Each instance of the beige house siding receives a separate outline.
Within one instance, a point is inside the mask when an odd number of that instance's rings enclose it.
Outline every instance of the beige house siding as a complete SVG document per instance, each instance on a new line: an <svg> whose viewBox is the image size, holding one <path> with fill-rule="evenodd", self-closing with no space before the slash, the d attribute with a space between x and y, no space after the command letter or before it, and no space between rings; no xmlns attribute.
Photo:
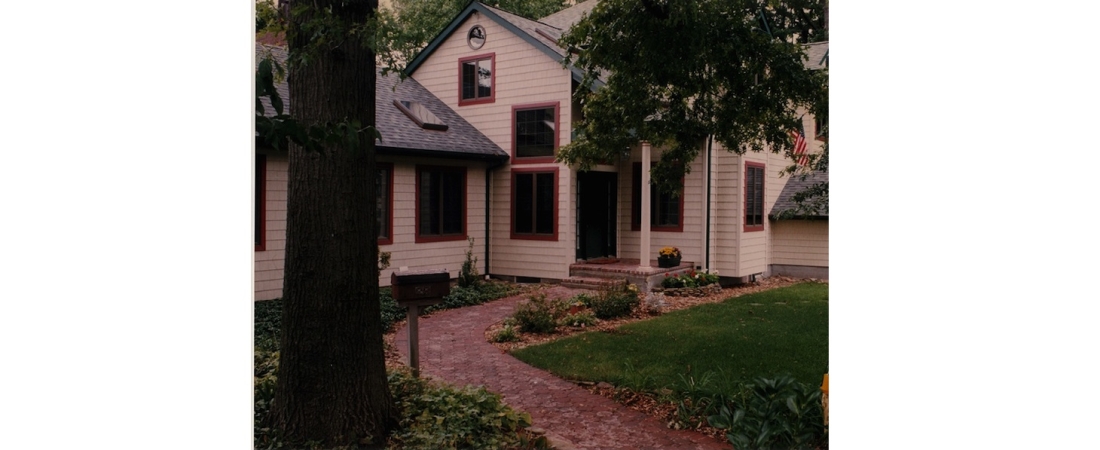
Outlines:
<svg viewBox="0 0 1100 450"><path fill-rule="evenodd" d="M571 94L571 75L561 64L487 17L476 13L455 29L417 69L412 77L508 153L513 153L513 106L558 102L558 147L569 143L572 119ZM490 274L498 275L560 279L568 277L568 267L575 259L575 212L572 206L576 179L574 171L564 165L553 163L506 165L493 169L491 208ZM512 167L528 169L538 168L557 169L558 237L556 241L511 239L511 172ZM494 53L494 102L458 106L459 58ZM465 42L466 31L476 23L485 27L487 39L482 48L473 51Z"/></svg>
<svg viewBox="0 0 1100 450"><path fill-rule="evenodd" d="M785 220L772 223L771 232L770 251L771 255L770 264L821 267L828 267L829 258L828 249L829 226L827 220Z"/></svg>
<svg viewBox="0 0 1100 450"><path fill-rule="evenodd" d="M703 203L706 176L702 158L698 158L690 164L691 172L684 178L683 205L683 232L667 231L651 231L651 253L647 258L654 262L657 258L657 253L662 247L674 246L680 249L684 261L694 262L698 266L702 266L704 259L703 243L700 237L704 232L705 213ZM618 226L619 232L618 253L620 258L635 259L642 259L639 251L641 231L632 231L633 189L634 177L633 164L641 161L641 151L639 147L632 149L629 161L619 165L619 211ZM653 162L657 161L662 153L661 149L654 149L651 156Z"/></svg>
<svg viewBox="0 0 1100 450"><path fill-rule="evenodd" d="M285 251L286 227L287 172L288 164L287 155L266 155L265 218L265 251L254 251L254 292L255 300L266 300L278 298L282 296L283 266Z"/></svg>
<svg viewBox="0 0 1100 450"><path fill-rule="evenodd" d="M456 278L465 259L465 253L469 245L467 240L416 243L416 165L435 166L466 167L466 236L474 238L473 255L478 258L478 271L484 275L485 195L485 164L424 158L398 158L379 156L378 161L393 163L393 244L379 245L379 250L391 253L391 266L380 273L380 286L389 286L392 272L397 271L404 267L409 270L446 269L452 278Z"/></svg>
<svg viewBox="0 0 1100 450"><path fill-rule="evenodd" d="M469 244L465 240L415 243L416 165L466 167L467 236L475 239L473 253L478 259L478 271L485 274L484 258L485 212L485 164L424 158L397 158L380 156L377 161L393 163L393 243L379 246L380 251L391 251L391 266L380 274L379 286L390 286L390 273L404 267L410 270L433 269L447 269L452 279L457 276L465 259L465 252ZM286 221L287 156L267 156L266 202L267 210L265 251L255 252L255 300L266 300L282 297L283 267L285 255Z"/></svg>
<svg viewBox="0 0 1100 450"><path fill-rule="evenodd" d="M742 164L740 157L727 151L721 144L714 142L712 153L712 189L713 203L711 268L718 271L722 277L738 277L739 249L743 218L740 199L742 187L742 168L738 166Z"/></svg>

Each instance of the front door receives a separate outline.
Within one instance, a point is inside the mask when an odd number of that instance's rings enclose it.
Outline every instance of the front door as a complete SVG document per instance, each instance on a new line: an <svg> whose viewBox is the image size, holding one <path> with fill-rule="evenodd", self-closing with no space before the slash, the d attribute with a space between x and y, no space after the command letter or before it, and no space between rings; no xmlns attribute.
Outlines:
<svg viewBox="0 0 1100 450"><path fill-rule="evenodd" d="M616 255L617 174L606 172L578 172L577 204L577 235L577 259L587 260Z"/></svg>

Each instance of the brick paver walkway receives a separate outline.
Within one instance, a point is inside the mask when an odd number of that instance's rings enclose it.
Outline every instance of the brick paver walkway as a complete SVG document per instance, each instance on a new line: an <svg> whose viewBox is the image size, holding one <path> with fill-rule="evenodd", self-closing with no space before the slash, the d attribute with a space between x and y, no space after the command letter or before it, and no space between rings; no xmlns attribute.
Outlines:
<svg viewBox="0 0 1100 450"><path fill-rule="evenodd" d="M657 420L528 365L501 351L485 339L484 332L492 324L512 314L516 305L524 296L514 296L480 305L439 312L420 320L420 366L422 374L436 377L456 385L482 385L491 391L500 393L509 405L529 413L533 420L533 426L543 428L570 441L577 449L725 449L729 448L699 433L669 429ZM557 286L543 290L549 298L567 298L580 291ZM396 331L395 344L407 359L408 333L404 326Z"/></svg>

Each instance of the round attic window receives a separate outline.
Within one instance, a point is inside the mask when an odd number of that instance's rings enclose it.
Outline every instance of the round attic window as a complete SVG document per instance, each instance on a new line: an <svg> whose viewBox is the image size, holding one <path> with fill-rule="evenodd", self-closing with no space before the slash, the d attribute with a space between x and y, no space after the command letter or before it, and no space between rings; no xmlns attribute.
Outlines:
<svg viewBox="0 0 1100 450"><path fill-rule="evenodd" d="M475 25L469 29L468 36L467 35L468 45L475 50L480 49L484 45L486 38L486 30L480 25Z"/></svg>

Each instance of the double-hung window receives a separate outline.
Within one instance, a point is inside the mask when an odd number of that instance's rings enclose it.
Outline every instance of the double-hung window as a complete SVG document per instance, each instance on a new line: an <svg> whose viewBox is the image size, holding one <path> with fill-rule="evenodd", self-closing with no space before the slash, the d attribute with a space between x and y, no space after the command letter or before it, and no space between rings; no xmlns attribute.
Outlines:
<svg viewBox="0 0 1100 450"><path fill-rule="evenodd" d="M558 113L559 103L551 103L517 106L513 106L513 163L553 162L558 146Z"/></svg>
<svg viewBox="0 0 1100 450"><path fill-rule="evenodd" d="M416 242L425 242L459 240L466 240L466 168L459 167L417 166L416 207Z"/></svg>
<svg viewBox="0 0 1100 450"><path fill-rule="evenodd" d="M659 231L683 232L683 201L682 196L678 194L662 192L656 185L650 183L650 206L651 230ZM641 181L642 175L640 162L634 162L633 167L632 198L632 230L636 231L640 230L641 218ZM683 179L680 183L680 191L683 192Z"/></svg>
<svg viewBox="0 0 1100 450"><path fill-rule="evenodd" d="M376 179L377 205L378 235L378 245L388 245L393 243L392 224L392 199L393 177L393 165L390 163L377 163L378 178Z"/></svg>
<svg viewBox="0 0 1100 450"><path fill-rule="evenodd" d="M745 209L745 216L744 231L762 231L764 228L764 184L765 178L764 173L765 165L758 163L746 162L745 173L745 195L744 199Z"/></svg>
<svg viewBox="0 0 1100 450"><path fill-rule="evenodd" d="M557 168L546 169L512 169L512 229L511 238L516 239L547 240L557 240L557 215L558 211L557 196Z"/></svg>
<svg viewBox="0 0 1100 450"><path fill-rule="evenodd" d="M459 59L459 106L482 103L492 103L495 99L495 54L490 53Z"/></svg>
<svg viewBox="0 0 1100 450"><path fill-rule="evenodd" d="M255 164L254 219L254 239L255 251L264 251L266 247L266 175L266 155L256 155Z"/></svg>

